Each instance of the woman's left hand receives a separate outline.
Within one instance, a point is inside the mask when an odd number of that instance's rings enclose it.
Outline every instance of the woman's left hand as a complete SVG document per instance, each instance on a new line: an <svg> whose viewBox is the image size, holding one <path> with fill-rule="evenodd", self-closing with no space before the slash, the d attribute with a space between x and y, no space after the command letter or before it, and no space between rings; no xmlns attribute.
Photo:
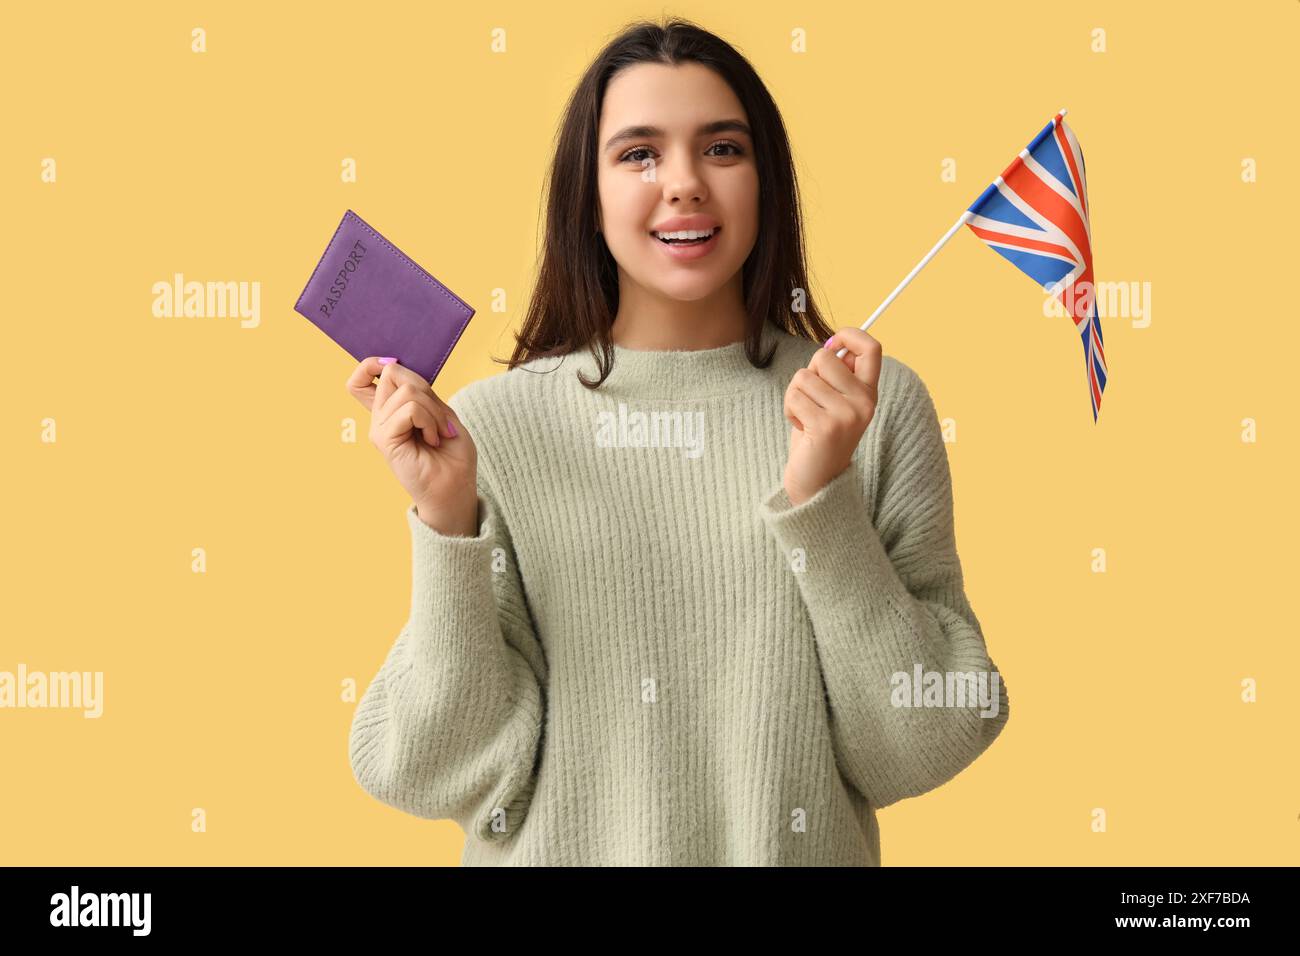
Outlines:
<svg viewBox="0 0 1300 956"><path fill-rule="evenodd" d="M879 342L860 328L845 327L834 334L805 367L795 373L785 394L784 415L793 424L788 459L783 480L784 488L792 503L797 506L808 499L848 467L853 453L875 413L883 351ZM834 354L842 347L848 347L842 359Z"/></svg>

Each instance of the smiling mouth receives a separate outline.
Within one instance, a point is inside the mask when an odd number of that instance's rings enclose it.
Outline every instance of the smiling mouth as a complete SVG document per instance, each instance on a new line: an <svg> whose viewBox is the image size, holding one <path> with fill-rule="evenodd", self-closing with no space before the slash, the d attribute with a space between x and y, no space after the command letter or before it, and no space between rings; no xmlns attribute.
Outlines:
<svg viewBox="0 0 1300 956"><path fill-rule="evenodd" d="M696 246L705 244L715 239L722 227L720 226L715 226L709 235L704 237L693 239L664 239L657 235L652 230L651 235L663 244L673 246Z"/></svg>

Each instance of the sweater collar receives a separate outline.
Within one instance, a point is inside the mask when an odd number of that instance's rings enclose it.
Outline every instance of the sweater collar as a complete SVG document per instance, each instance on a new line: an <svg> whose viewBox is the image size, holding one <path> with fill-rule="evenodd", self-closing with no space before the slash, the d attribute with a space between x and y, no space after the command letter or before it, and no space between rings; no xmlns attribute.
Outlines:
<svg viewBox="0 0 1300 956"><path fill-rule="evenodd" d="M748 392L760 386L780 366L794 337L765 322L758 355L760 359L775 341L777 350L768 369L755 368L747 357L744 340L718 347L694 350L652 350L634 349L613 344L614 357L611 372L600 387L601 391L641 398L672 399L696 399ZM580 371L589 382L599 377L599 366L589 350L580 352Z"/></svg>

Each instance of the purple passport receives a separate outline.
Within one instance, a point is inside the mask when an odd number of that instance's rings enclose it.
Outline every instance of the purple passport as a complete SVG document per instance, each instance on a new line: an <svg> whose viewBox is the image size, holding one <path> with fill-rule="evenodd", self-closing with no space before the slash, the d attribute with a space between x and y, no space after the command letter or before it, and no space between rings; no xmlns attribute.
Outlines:
<svg viewBox="0 0 1300 956"><path fill-rule="evenodd" d="M359 362L367 356L391 356L432 383L476 311L349 209L345 214L294 307Z"/></svg>

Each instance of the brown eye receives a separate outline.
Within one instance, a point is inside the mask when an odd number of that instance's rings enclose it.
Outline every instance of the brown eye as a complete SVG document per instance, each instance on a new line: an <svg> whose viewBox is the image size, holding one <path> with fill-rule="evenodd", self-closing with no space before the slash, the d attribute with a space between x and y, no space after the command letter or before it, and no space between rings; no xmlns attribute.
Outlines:
<svg viewBox="0 0 1300 956"><path fill-rule="evenodd" d="M628 161L633 155L649 151L649 147L637 147L627 151L620 157L620 161ZM642 159L637 159L633 161L640 163L645 161Z"/></svg>

